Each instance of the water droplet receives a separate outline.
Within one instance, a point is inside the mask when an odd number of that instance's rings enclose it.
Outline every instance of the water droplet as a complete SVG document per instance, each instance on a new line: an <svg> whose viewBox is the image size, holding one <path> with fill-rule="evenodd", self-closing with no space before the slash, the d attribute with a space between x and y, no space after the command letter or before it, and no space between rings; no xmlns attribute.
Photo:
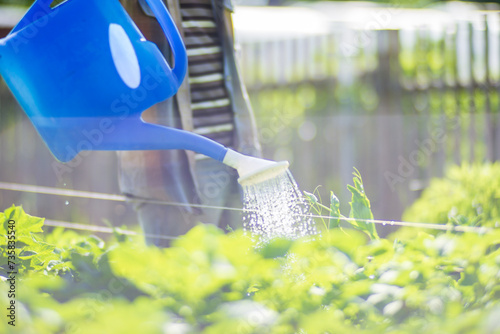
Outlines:
<svg viewBox="0 0 500 334"><path fill-rule="evenodd" d="M384 225L385 227L386 223L385 220L382 225Z"/></svg>
<svg viewBox="0 0 500 334"><path fill-rule="evenodd" d="M63 184L64 188L67 184L65 183Z"/></svg>
<svg viewBox="0 0 500 334"><path fill-rule="evenodd" d="M65 201L65 204L66 206L69 205L69 201Z"/></svg>
<svg viewBox="0 0 500 334"><path fill-rule="evenodd" d="M308 235L313 235L317 233L313 220L309 212L309 207L306 200L289 171L272 179L256 184L243 186L244 196L244 209L247 213L244 219L244 229L250 232L257 243L257 247L262 246L277 237L291 239L296 239Z"/></svg>
<svg viewBox="0 0 500 334"><path fill-rule="evenodd" d="M392 221L391 220L390 225L394 225L394 221Z"/></svg>

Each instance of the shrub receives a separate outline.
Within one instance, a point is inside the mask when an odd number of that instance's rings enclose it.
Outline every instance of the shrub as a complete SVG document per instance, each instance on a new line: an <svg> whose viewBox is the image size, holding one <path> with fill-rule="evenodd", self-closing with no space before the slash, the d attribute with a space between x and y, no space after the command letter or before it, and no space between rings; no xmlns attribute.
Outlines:
<svg viewBox="0 0 500 334"><path fill-rule="evenodd" d="M2 260L0 271L0 304L9 305L8 252L9 220L16 220L16 296L17 318L16 327L9 326L4 315L0 325L0 333L287 333L498 333L500 309L500 232L496 230L485 235L473 234L441 234L437 236L415 232L412 239L393 242L383 239L371 239L361 231L336 228L310 239L292 241L276 240L257 250L250 239L241 230L227 234L212 226L200 225L173 243L172 248L162 249L145 246L142 240L116 233L117 241L104 241L94 236L84 236L57 228L51 233L42 233L43 220L28 215L19 207L13 207L0 214L0 251Z"/></svg>
<svg viewBox="0 0 500 334"><path fill-rule="evenodd" d="M500 163L482 164L456 166L450 167L444 178L433 179L417 201L404 213L403 220L414 222L435 223L445 224L449 223L457 225L497 227L500 223Z"/></svg>

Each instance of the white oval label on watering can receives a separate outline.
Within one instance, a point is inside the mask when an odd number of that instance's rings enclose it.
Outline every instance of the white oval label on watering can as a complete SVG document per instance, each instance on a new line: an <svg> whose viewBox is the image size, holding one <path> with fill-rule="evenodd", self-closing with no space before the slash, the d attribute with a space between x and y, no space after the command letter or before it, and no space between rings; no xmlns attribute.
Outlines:
<svg viewBox="0 0 500 334"><path fill-rule="evenodd" d="M112 23L109 27L109 41L112 57L116 68L121 78L127 86L133 89L137 88L140 85L141 77L140 69L138 59L134 48L128 36L122 26Z"/></svg>

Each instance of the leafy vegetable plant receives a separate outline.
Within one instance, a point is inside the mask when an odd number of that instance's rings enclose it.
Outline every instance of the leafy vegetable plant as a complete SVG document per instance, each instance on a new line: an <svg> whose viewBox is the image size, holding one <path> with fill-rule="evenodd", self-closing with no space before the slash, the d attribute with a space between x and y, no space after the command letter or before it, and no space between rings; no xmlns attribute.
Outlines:
<svg viewBox="0 0 500 334"><path fill-rule="evenodd" d="M342 220L348 222L353 227L366 233L372 240L379 239L375 225L371 220L374 218L371 209L370 202L364 191L361 175L357 169L354 170L353 177L354 186L350 185L347 186L352 195L352 199L350 203L351 208L348 219L340 213L340 204L338 199L334 193L330 191L330 207L327 207L320 202L314 194L304 192L305 196L309 203L312 210L320 216L326 230L339 227ZM327 224L323 218L323 210L327 211L330 217Z"/></svg>
<svg viewBox="0 0 500 334"><path fill-rule="evenodd" d="M165 249L145 246L141 238L119 234L107 241L92 235L82 235L58 228L48 232L43 230L43 219L29 216L19 207L11 207L0 215L0 251L2 258L0 265L0 305L8 305L10 301L6 257L8 249L8 220L16 220L16 252L19 256L17 267L16 292L17 322L14 328L4 318L0 323L0 333L218 333L398 333L500 333L500 231L494 229L486 234L469 233L459 234L443 233L432 235L415 230L411 238L394 241L379 238L364 219L370 219L369 201L363 191L361 179L356 171L354 186L349 188L353 194L350 217L358 230L337 228L340 215L336 198L331 196L330 209L330 229L310 238L292 241L277 239L263 247L255 248L252 240L241 231L226 233L210 225L199 225Z"/></svg>
<svg viewBox="0 0 500 334"><path fill-rule="evenodd" d="M470 165L465 163L460 166L453 166L448 169L444 177L431 180L429 187L425 189L421 196L403 215L404 220L415 222L433 223L469 226L500 227L500 163L492 163Z"/></svg>

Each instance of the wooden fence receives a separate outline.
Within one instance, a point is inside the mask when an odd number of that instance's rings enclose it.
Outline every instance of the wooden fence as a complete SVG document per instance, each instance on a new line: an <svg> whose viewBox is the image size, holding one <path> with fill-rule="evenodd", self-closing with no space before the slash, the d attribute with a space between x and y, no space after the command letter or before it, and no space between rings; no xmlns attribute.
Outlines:
<svg viewBox="0 0 500 334"><path fill-rule="evenodd" d="M435 28L431 23L410 27L381 27L367 30L345 25L336 25L324 33L256 41L242 39L241 58L242 70L257 116L262 141L267 158L290 160L292 172L303 190L311 191L321 184L320 192L325 201L330 190L337 192L346 211L349 199L346 184L350 183L353 166L360 170L376 217L380 219L399 219L404 209L416 198L432 177L441 176L447 166L454 163L491 161L500 160L500 28L498 12L484 11L467 20L452 20ZM118 193L116 161L114 152L91 152L81 164L59 178L52 168L54 160L13 98L4 83L0 81L0 181L114 193ZM31 213L51 218L98 224L105 218L118 225L134 223L137 218L127 205L86 199L79 200L49 196L0 191L0 207L4 208L14 203L22 203Z"/></svg>
<svg viewBox="0 0 500 334"><path fill-rule="evenodd" d="M291 160L293 173L302 189L310 191L321 184L320 193L325 198L331 189L339 195L347 211L349 198L345 185L351 181L352 168L356 166L364 177L366 190L371 199L376 217L384 219L399 219L404 209L416 199L432 177L442 176L447 166L464 162L496 161L500 159L500 118L499 111L500 89L500 14L496 11L474 12L468 19L448 21L437 26L432 21L417 26L375 30L368 33L362 29L333 29L321 35L293 37L262 43L251 41L242 45L242 70L257 112L266 153L271 158ZM268 128L274 118L281 118L287 127L273 131ZM304 91L314 92L307 105L303 105ZM276 104L267 101L274 93Z"/></svg>

